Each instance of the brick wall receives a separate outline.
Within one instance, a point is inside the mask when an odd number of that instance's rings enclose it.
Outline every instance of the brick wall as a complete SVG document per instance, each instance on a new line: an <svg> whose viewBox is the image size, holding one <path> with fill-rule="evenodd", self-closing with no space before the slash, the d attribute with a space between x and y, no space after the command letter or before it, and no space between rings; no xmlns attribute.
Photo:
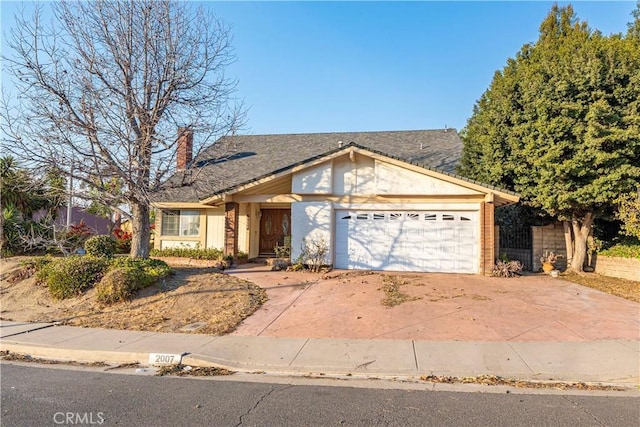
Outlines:
<svg viewBox="0 0 640 427"><path fill-rule="evenodd" d="M482 274L489 275L492 273L495 257L495 238L494 234L495 230L495 219L494 215L495 209L494 205L491 203L482 202L480 211L482 227L481 225L481 248L480 261L481 263L480 270Z"/></svg>
<svg viewBox="0 0 640 427"><path fill-rule="evenodd" d="M556 269L565 270L567 266L567 256L563 225L559 222L545 226L536 226L532 227L532 240L533 264L532 271L539 271L541 268L540 257L548 251L551 251L561 256L555 265Z"/></svg>
<svg viewBox="0 0 640 427"><path fill-rule="evenodd" d="M225 224L224 247L225 254L237 256L238 252L238 235L239 213L239 207L238 203L230 202L225 204Z"/></svg>
<svg viewBox="0 0 640 427"><path fill-rule="evenodd" d="M640 281L640 259L628 258L611 257L600 255L596 255L595 272L602 275L620 278L637 281Z"/></svg>

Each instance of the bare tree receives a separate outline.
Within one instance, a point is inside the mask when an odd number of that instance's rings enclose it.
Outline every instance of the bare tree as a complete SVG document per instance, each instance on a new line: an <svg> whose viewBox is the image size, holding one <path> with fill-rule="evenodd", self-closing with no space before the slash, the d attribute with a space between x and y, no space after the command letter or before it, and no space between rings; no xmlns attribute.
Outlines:
<svg viewBox="0 0 640 427"><path fill-rule="evenodd" d="M195 8L189 3L151 0L111 1L98 0L90 2L59 2L51 5L54 18L50 24L43 24L43 10L38 7L29 19L18 15L8 38L10 53L2 59L15 81L17 98L3 93L2 110L2 138L6 148L36 166L56 165L81 183L91 197L118 210L121 203L129 204L133 227L132 257L148 257L150 247L149 197L174 169L178 127L191 128L197 136L194 147L195 152L242 125L244 106L234 98L237 81L225 75L226 68L235 60L229 29L204 8ZM125 209L120 209L124 215L130 215Z"/></svg>

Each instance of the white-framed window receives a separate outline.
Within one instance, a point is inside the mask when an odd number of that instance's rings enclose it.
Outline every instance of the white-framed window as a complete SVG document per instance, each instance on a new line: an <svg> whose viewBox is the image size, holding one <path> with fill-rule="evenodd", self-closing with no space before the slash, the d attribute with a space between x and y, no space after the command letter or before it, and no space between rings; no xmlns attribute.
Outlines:
<svg viewBox="0 0 640 427"><path fill-rule="evenodd" d="M176 236L191 237L199 235L200 225L200 212L197 210L162 210L162 236Z"/></svg>

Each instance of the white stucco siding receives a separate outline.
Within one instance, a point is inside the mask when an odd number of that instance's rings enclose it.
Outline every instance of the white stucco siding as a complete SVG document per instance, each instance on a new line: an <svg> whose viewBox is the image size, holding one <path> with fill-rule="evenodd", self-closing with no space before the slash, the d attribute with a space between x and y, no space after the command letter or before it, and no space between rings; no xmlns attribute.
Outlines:
<svg viewBox="0 0 640 427"><path fill-rule="evenodd" d="M476 195L480 192L462 186L440 180L429 176L380 161L376 160L375 164L376 178L376 194L413 195Z"/></svg>
<svg viewBox="0 0 640 427"><path fill-rule="evenodd" d="M333 185L334 194L339 195L351 195L355 194L362 195L375 193L375 164L373 159L367 156L353 154L353 159L347 155L334 160Z"/></svg>
<svg viewBox="0 0 640 427"><path fill-rule="evenodd" d="M332 162L328 161L319 165L306 169L293 175L292 182L292 192L299 194L330 194L332 191Z"/></svg>
<svg viewBox="0 0 640 427"><path fill-rule="evenodd" d="M333 258L332 251L333 247L332 240L334 215L331 203L327 202L297 202L291 204L291 209L292 229L291 256L294 261L300 256L304 239L308 242L317 242L324 241L329 250L326 256L325 263L330 265Z"/></svg>
<svg viewBox="0 0 640 427"><path fill-rule="evenodd" d="M349 160L348 156L337 158L333 160L333 190L334 194L339 195L352 194L355 184L354 165Z"/></svg>
<svg viewBox="0 0 640 427"><path fill-rule="evenodd" d="M207 209L206 214L207 220L206 233L207 231L206 240L206 248L213 248L220 249L224 247L224 223L225 219L224 208L223 206L213 209Z"/></svg>

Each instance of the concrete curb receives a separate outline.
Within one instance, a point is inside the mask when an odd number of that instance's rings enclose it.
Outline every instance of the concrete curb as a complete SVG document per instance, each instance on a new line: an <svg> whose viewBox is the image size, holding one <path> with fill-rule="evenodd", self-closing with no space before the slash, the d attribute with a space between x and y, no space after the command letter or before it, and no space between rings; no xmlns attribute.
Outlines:
<svg viewBox="0 0 640 427"><path fill-rule="evenodd" d="M149 353L136 352L102 351L79 349L72 349L19 344L20 343L0 342L0 350L23 355L28 355L35 358L68 362L98 363L101 362L109 364L120 364L135 363L146 364L149 359Z"/></svg>
<svg viewBox="0 0 640 427"><path fill-rule="evenodd" d="M0 349L41 359L95 363L157 365L149 356L176 355L169 364L180 363L197 367L219 367L246 373L267 373L296 376L318 375L366 378L417 378L430 375L462 378L489 375L528 381L614 384L627 387L637 387L640 382L640 341L615 340L580 342L511 342L382 340L284 338L237 336L212 336L193 334L165 333L96 329L2 321Z"/></svg>

